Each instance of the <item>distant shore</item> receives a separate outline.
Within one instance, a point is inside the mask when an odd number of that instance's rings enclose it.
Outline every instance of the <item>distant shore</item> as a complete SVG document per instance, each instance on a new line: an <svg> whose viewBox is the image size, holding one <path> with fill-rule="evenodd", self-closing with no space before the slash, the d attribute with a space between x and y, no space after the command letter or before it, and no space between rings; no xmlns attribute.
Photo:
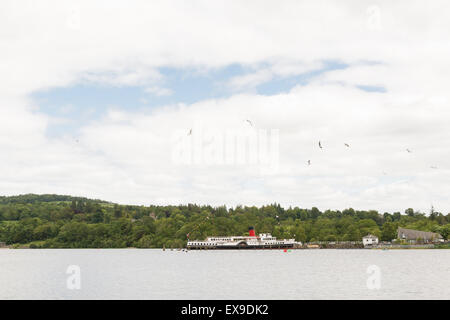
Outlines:
<svg viewBox="0 0 450 320"><path fill-rule="evenodd" d="M319 250L324 249L343 250L393 250L430 249L450 249L450 243L444 243L446 244L410 245L399 245L385 246L363 247L348 248L338 247L316 247L310 248L306 247L294 248L288 250ZM48 250L57 249L85 249L89 250L96 249L132 249L136 250L143 249L151 249L167 251L179 251L183 250L192 251L204 251L208 250L212 251L216 251L218 249L209 249L193 250L185 248L138 248L134 247L112 248L63 248L65 247L57 248L51 248L31 247L28 245L20 245L16 244L3 247L0 247L0 250L5 249L50 249ZM284 250L282 249L252 249L244 251L265 250ZM237 251L243 251L242 249Z"/></svg>

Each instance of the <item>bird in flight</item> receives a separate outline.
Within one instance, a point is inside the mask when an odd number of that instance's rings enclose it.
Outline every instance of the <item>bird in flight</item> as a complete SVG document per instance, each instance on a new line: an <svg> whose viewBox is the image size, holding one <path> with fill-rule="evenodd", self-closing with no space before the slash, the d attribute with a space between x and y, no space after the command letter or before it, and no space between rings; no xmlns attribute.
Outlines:
<svg viewBox="0 0 450 320"><path fill-rule="evenodd" d="M192 130L191 128L188 134L189 135L191 135L192 134Z"/></svg>
<svg viewBox="0 0 450 320"><path fill-rule="evenodd" d="M407 149L405 150L409 153L411 153L413 152L409 149Z"/></svg>
<svg viewBox="0 0 450 320"><path fill-rule="evenodd" d="M246 123L247 122L252 126L253 126L252 122L250 120L246 119Z"/></svg>
<svg viewBox="0 0 450 320"><path fill-rule="evenodd" d="M347 143L345 143L343 144L347 147L349 147L351 146Z"/></svg>
<svg viewBox="0 0 450 320"><path fill-rule="evenodd" d="M322 149L323 148L320 140L319 142L319 147Z"/></svg>
<svg viewBox="0 0 450 320"><path fill-rule="evenodd" d="M311 160L308 160L308 165L311 165Z"/></svg>

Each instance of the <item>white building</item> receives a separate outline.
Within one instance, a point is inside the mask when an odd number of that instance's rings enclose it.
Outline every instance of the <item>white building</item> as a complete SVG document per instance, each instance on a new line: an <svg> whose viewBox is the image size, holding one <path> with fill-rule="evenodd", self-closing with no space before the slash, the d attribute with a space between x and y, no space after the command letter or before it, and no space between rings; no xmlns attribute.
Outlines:
<svg viewBox="0 0 450 320"><path fill-rule="evenodd" d="M375 245L379 243L379 239L375 235L369 234L361 239L363 239L363 245L366 246L370 246Z"/></svg>

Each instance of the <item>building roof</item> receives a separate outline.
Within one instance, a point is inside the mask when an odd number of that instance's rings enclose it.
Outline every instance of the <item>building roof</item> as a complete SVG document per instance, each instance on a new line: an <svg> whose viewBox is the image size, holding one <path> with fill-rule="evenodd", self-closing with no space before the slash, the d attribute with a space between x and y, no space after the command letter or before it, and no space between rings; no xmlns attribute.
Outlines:
<svg viewBox="0 0 450 320"><path fill-rule="evenodd" d="M402 239L403 238L409 240L415 240L420 238L421 239L425 240L438 239L442 239L441 235L437 233L421 231L409 229L402 228L398 228L398 238Z"/></svg>
<svg viewBox="0 0 450 320"><path fill-rule="evenodd" d="M367 235L362 238L365 239L378 239L378 237L374 235L370 234Z"/></svg>

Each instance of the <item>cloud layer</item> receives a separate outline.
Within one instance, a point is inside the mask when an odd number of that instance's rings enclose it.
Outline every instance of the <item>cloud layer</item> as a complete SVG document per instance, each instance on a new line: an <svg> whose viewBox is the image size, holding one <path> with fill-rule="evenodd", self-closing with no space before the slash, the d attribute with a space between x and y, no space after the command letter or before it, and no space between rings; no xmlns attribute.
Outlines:
<svg viewBox="0 0 450 320"><path fill-rule="evenodd" d="M87 196L125 203L164 204L192 203L260 205L277 201L285 205L340 209L347 207L393 211L412 207L427 211L432 205L445 213L450 210L449 128L450 112L448 96L450 80L448 4L443 1L424 6L422 1L381 2L349 1L338 3L331 1L213 1L126 1L29 1L19 6L15 1L2 1L0 13L0 87L0 194L35 193L61 193ZM149 110L131 110L128 105L117 105L97 119L82 126L78 138L67 134L49 138L45 132L55 118L42 112L31 96L34 92L79 84L118 87L139 86L156 95L170 94L160 70L167 67L206 73L234 64L245 66L249 71L223 84L231 91L227 98L203 100L190 104L165 105ZM208 130L217 132L279 129L279 166L277 172L262 174L256 165L180 164L173 160L174 137L183 131L188 139L201 139L202 146L220 143L207 135ZM270 95L255 94L254 88L275 78L297 76L321 68L328 61L339 61L349 67L322 73L286 92ZM381 93L367 88L382 88ZM324 149L317 147L320 139Z"/></svg>

